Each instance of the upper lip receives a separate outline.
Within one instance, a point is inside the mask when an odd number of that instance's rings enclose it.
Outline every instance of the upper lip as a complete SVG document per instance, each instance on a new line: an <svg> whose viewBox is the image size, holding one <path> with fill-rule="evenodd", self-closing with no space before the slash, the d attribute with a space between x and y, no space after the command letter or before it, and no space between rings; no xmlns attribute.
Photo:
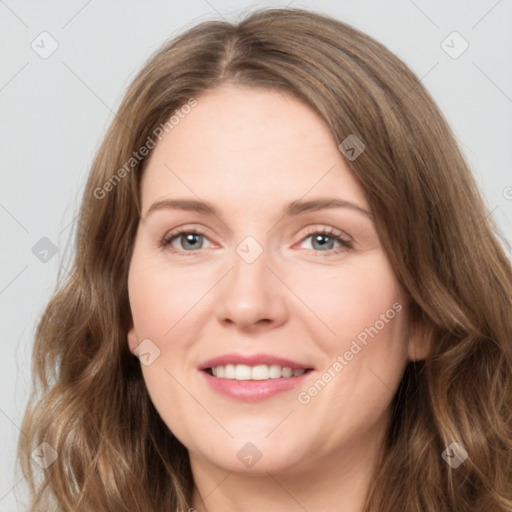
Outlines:
<svg viewBox="0 0 512 512"><path fill-rule="evenodd" d="M313 368L309 365L305 364L289 359L268 354L262 354L246 355L231 353L212 358L202 363L199 367L200 370L205 370L209 368L213 368L219 366L224 366L228 364L244 364L250 366L262 365L263 364L270 365L274 364L283 367L289 367L293 369L308 369Z"/></svg>

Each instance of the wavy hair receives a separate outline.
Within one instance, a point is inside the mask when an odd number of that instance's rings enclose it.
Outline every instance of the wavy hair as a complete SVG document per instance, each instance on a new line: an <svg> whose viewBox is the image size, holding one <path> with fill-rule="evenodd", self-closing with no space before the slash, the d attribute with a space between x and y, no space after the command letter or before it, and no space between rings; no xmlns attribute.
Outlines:
<svg viewBox="0 0 512 512"><path fill-rule="evenodd" d="M408 364L393 402L393 417L379 463L375 467L364 512L510 512L512 505L512 270L501 239L481 197L451 129L419 78L385 46L349 25L322 14L301 9L267 9L254 11L238 22L209 21L193 26L166 44L148 60L129 87L94 159L82 198L70 275L59 282L37 326L33 351L33 389L22 424L17 457L30 488L30 511L188 511L193 484L188 452L161 420L146 390L139 361L128 351L127 334L131 319L126 281L140 212L140 185L146 159L129 160L179 108L206 90L228 83L284 90L316 110L340 143L353 133L366 145L365 152L347 164L364 190L376 221L379 236L399 282L410 299L412 317L422 331L429 350L426 359ZM31 459L32 450L44 441L58 453L56 460L42 472ZM443 460L442 453L454 441L466 450L468 457L457 469Z"/></svg>

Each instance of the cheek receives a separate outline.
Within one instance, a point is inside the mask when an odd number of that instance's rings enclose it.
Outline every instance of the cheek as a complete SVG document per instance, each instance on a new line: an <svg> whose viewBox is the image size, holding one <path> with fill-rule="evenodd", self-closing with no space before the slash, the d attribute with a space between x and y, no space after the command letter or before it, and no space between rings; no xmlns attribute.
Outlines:
<svg viewBox="0 0 512 512"><path fill-rule="evenodd" d="M377 250L373 253L359 257L338 266L300 274L295 272L294 290L308 307L312 318L307 323L315 328L315 339L319 341L327 352L338 352L359 335L363 340L366 330L377 325L377 329L384 334L391 330L389 324L395 324L396 310L401 308L395 303L402 305L400 288L392 270L382 252Z"/></svg>
<svg viewBox="0 0 512 512"><path fill-rule="evenodd" d="M201 285L196 276L183 268L173 269L147 257L142 250L138 250L136 245L133 255L128 278L129 297L134 326L138 342L148 339L157 347L153 353L157 355L148 366L141 363L141 368L148 393L157 410L170 429L179 431L190 401L188 396L180 384L192 343L196 337L190 329L190 318L197 313L197 306L191 312L192 306L198 302Z"/></svg>
<svg viewBox="0 0 512 512"><path fill-rule="evenodd" d="M319 376L327 384L318 383L314 389L304 389L306 402L310 397L315 403L314 407L341 407L345 410L350 410L354 417L369 415L366 419L371 423L382 411L391 398L402 377L407 358L406 310L403 293L393 272L383 253L379 251L339 268L334 269L330 275L319 274L302 278L297 289L302 289L308 305L315 314L307 324L311 329L311 336L325 355L324 364ZM361 409L361 403L369 406ZM319 399L313 398L322 395Z"/></svg>
<svg viewBox="0 0 512 512"><path fill-rule="evenodd" d="M196 315L201 309L200 299L206 295L211 286L206 280L190 267L182 266L173 267L168 264L163 264L134 251L128 282L129 298L135 327L139 338L146 337L157 340L161 344L165 344L181 326L180 322L187 321L187 317L193 309Z"/></svg>
<svg viewBox="0 0 512 512"><path fill-rule="evenodd" d="M322 441L328 449L335 449L342 440L357 439L383 420L403 375L407 359L406 309L402 292L394 275L386 260L379 256L367 260L364 265L354 264L339 270L328 279L316 280L323 287L317 287L303 282L304 290L309 289L308 303L322 321L308 322L309 326L316 325L311 334L324 354L325 366L320 370L316 379L300 390L297 399L307 417L323 419L318 431L332 432L332 436Z"/></svg>

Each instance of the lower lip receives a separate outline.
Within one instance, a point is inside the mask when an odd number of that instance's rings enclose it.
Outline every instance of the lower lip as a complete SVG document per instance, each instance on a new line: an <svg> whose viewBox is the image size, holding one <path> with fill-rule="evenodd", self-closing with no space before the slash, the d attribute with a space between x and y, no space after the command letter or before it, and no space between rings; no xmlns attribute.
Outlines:
<svg viewBox="0 0 512 512"><path fill-rule="evenodd" d="M205 371L201 370L201 372L211 388L221 394L233 398L251 402L263 400L271 397L281 392L293 389L301 384L305 378L312 374L312 369L297 377L262 380L241 380L218 378L211 375Z"/></svg>

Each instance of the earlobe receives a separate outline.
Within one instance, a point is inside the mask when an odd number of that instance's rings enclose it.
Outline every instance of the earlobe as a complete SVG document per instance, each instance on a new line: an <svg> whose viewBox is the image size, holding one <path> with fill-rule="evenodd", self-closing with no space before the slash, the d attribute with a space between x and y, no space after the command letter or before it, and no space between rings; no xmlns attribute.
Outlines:
<svg viewBox="0 0 512 512"><path fill-rule="evenodd" d="M418 361L426 359L429 351L429 338L425 328L419 323L414 323L409 326L408 334L408 357L410 361Z"/></svg>
<svg viewBox="0 0 512 512"><path fill-rule="evenodd" d="M134 351L138 344L138 342L136 332L133 323L132 324L128 331L127 336L127 340L129 347L130 352L134 355Z"/></svg>

